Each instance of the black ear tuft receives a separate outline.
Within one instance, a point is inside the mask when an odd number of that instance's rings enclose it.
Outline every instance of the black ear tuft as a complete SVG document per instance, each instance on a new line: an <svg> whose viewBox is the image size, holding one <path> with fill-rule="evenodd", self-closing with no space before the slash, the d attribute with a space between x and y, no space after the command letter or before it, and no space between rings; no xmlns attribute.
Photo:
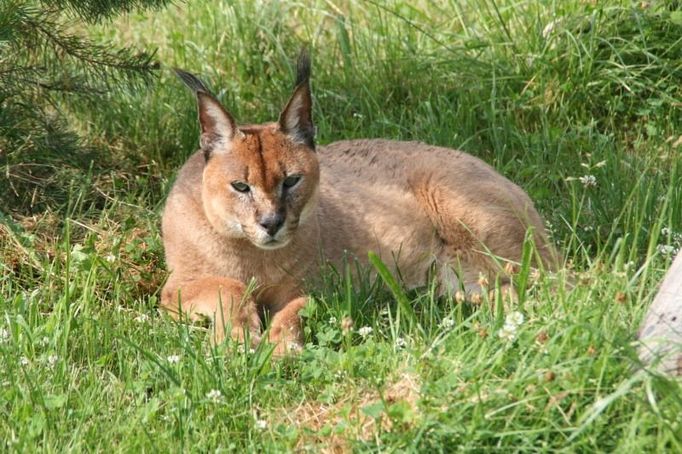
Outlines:
<svg viewBox="0 0 682 454"><path fill-rule="evenodd" d="M227 149L227 145L234 137L238 130L234 119L230 113L226 111L220 103L210 92L203 82L198 78L190 73L176 68L175 72L180 79L195 93L198 105L198 113L201 130L200 145L207 160L214 152L221 152Z"/></svg>
<svg viewBox="0 0 682 454"><path fill-rule="evenodd" d="M282 131L290 137L295 142L304 144L314 150L315 146L314 138L315 134L315 128L312 119L312 97L310 87L310 59L307 51L304 47L299 54L297 65L297 72L296 85L292 96L279 117L279 125Z"/></svg>
<svg viewBox="0 0 682 454"><path fill-rule="evenodd" d="M178 68L173 68L176 74L182 81L182 82L194 92L202 92L210 95L210 91L200 79L192 74Z"/></svg>
<svg viewBox="0 0 682 454"><path fill-rule="evenodd" d="M309 81L311 73L311 64L309 54L306 48L304 46L300 52L298 57L297 64L297 74L296 78L295 87L296 87L305 82Z"/></svg>

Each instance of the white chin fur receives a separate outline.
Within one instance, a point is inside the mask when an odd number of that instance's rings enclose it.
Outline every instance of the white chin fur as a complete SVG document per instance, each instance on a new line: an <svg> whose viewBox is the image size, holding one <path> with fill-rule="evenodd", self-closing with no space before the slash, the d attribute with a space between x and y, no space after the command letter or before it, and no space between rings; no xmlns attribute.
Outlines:
<svg viewBox="0 0 682 454"><path fill-rule="evenodd" d="M252 244L261 249L266 250L272 250L282 248L288 244L293 236L286 226L283 226L275 235L274 237L270 236L264 229L257 228L255 231L245 232Z"/></svg>
<svg viewBox="0 0 682 454"><path fill-rule="evenodd" d="M285 239L287 240L278 240L273 242L259 243L251 241L257 247L264 250L273 250L281 248L285 246L289 243L289 239Z"/></svg>

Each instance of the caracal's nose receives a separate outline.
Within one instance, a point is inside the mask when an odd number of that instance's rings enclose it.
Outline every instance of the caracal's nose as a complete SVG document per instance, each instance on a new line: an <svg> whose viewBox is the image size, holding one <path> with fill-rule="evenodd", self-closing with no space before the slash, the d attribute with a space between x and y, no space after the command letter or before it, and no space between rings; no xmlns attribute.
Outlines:
<svg viewBox="0 0 682 454"><path fill-rule="evenodd" d="M277 213L271 213L260 218L259 223L268 233L270 236L274 236L280 229L283 226L285 218L283 214Z"/></svg>

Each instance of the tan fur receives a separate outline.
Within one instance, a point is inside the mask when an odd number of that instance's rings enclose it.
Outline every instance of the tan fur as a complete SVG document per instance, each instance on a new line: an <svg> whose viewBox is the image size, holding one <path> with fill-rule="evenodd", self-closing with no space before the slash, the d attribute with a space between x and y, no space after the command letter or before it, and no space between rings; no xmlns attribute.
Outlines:
<svg viewBox="0 0 682 454"><path fill-rule="evenodd" d="M482 161L462 152L415 142L400 142L380 139L341 141L313 150L304 143L305 132L290 131L310 110L309 98L302 97L300 84L278 123L230 129L230 123L226 121L222 140L215 140L209 159L199 150L182 167L165 206L162 229L167 263L171 273L162 295L162 306L175 314L182 312L190 317L207 316L215 321L215 341L220 341L228 328L235 338L242 339L246 329L255 343L261 338L260 313L270 313L270 341L277 343L277 354L298 348L302 340L298 312L304 305L306 283L316 281L323 263L341 266L347 254L365 263L368 251L375 251L411 287L424 285L434 268L444 290L478 290L480 277L505 279L504 261L520 262L526 229L532 228L541 260L546 267L555 267L558 257L546 238L542 222L527 194ZM286 210L284 225L271 244L262 243L266 235L258 223L263 214ZM293 173L303 177L290 195L283 195L282 180ZM248 200L230 186L236 180L247 182L253 188ZM205 121L200 114L205 140L211 140L215 117ZM246 284L255 279L256 288L252 295L246 294ZM217 114L213 103L204 115Z"/></svg>

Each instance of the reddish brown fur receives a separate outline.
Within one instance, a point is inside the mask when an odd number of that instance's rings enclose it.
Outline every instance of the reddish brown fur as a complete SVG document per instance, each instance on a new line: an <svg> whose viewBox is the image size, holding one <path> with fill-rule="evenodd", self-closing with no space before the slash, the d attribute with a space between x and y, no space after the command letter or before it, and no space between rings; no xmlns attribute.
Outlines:
<svg viewBox="0 0 682 454"><path fill-rule="evenodd" d="M167 261L171 274L162 294L162 306L173 313L184 312L190 317L207 316L215 321L215 340L220 341L226 330L239 339L245 329L256 342L262 333L258 313L264 310L271 313L270 340L277 343L277 354L298 348L302 340L298 313L305 303L305 282L315 282L323 262L341 266L347 253L365 263L368 251L374 251L402 277L406 286L422 286L435 266L443 291L463 290L480 291L479 277L505 277L505 261L520 262L525 234L531 226L542 264L553 268L559 261L545 234L541 220L526 193L479 159L458 151L418 143L381 140L341 141L312 151L309 89L306 82L299 85L277 123L236 128L229 115L212 97L199 97L204 151L197 152L185 163L167 200L162 227ZM274 213L284 213L284 225L274 236L266 234L261 220ZM283 181L294 174L303 177L291 189L284 189ZM249 185L250 193L241 193L232 186L236 181ZM248 296L245 283L255 280L256 291Z"/></svg>

